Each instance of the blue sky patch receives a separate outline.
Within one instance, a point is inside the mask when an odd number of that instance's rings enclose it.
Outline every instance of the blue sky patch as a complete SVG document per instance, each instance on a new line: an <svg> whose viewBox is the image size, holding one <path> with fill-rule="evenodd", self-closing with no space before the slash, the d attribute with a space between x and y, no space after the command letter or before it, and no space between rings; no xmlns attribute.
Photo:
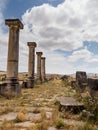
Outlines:
<svg viewBox="0 0 98 130"><path fill-rule="evenodd" d="M84 44L84 46L87 46L87 49L94 54L98 54L98 42L94 41L90 41L89 43L89 41L85 41Z"/></svg>
<svg viewBox="0 0 98 130"><path fill-rule="evenodd" d="M63 0L24 0L26 1L22 0L8 0L8 2L5 11L4 9L4 14L5 18L20 18L21 20L21 17L27 9L31 8L35 6L39 6L43 4L47 3L53 6L56 6L61 3L65 1Z"/></svg>

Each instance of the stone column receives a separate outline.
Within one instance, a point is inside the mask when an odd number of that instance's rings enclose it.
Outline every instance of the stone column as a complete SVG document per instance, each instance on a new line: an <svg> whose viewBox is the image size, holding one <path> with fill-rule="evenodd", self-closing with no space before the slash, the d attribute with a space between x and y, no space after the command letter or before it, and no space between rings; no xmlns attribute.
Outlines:
<svg viewBox="0 0 98 130"><path fill-rule="evenodd" d="M47 58L43 57L41 59L41 71L42 77L42 81L43 83L46 79L45 68L45 59Z"/></svg>
<svg viewBox="0 0 98 130"><path fill-rule="evenodd" d="M5 24L9 26L9 38L8 49L8 53L7 68L7 77L5 83L5 87L2 87L1 92L2 94L6 96L9 95L15 96L16 95L20 93L21 93L21 89L18 81L18 67L19 51L19 30L22 29L23 29L23 25L19 19L6 19L5 22Z"/></svg>
<svg viewBox="0 0 98 130"><path fill-rule="evenodd" d="M37 83L41 83L42 82L41 71L41 57L43 53L41 52L36 52L37 56Z"/></svg>
<svg viewBox="0 0 98 130"><path fill-rule="evenodd" d="M36 43L34 42L28 42L27 44L29 48L29 57L28 70L28 78L27 87L30 88L34 87L34 77L35 63L35 51Z"/></svg>

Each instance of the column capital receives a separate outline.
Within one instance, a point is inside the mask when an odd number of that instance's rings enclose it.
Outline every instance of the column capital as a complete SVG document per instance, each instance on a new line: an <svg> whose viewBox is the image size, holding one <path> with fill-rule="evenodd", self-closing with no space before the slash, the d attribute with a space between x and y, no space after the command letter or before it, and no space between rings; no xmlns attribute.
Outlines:
<svg viewBox="0 0 98 130"><path fill-rule="evenodd" d="M19 29L23 29L23 25L21 21L18 19L6 19L5 22L5 24L9 26L9 27L12 26L18 26Z"/></svg>
<svg viewBox="0 0 98 130"><path fill-rule="evenodd" d="M42 60L45 60L47 58L45 57L41 57Z"/></svg>
<svg viewBox="0 0 98 130"><path fill-rule="evenodd" d="M37 46L36 42L27 42L27 44L30 48L31 47L35 48Z"/></svg>
<svg viewBox="0 0 98 130"><path fill-rule="evenodd" d="M42 52L36 52L37 55L42 55L44 53Z"/></svg>

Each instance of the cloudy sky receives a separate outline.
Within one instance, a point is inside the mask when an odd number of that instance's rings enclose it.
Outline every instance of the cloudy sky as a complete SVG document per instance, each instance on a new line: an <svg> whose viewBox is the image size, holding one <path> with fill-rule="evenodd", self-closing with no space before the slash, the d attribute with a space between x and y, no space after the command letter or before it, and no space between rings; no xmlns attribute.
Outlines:
<svg viewBox="0 0 98 130"><path fill-rule="evenodd" d="M7 62L8 40L8 30L9 32L8 26L5 25L5 19L14 18L19 18L22 22L24 25L24 29L20 31L20 37L19 44L20 42L19 59L19 71L27 72L28 70L28 51L27 42L36 41L37 45L36 51L42 51L44 56L46 57L46 72L49 73L60 73L67 74L74 73L78 70L82 70L88 72L98 73L98 0L43 0L0 0L0 70L6 70Z"/></svg>

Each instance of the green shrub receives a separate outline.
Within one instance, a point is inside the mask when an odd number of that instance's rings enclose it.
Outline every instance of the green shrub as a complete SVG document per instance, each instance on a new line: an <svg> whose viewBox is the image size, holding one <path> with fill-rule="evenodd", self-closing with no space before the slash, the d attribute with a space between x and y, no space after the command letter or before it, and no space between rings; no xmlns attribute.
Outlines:
<svg viewBox="0 0 98 130"><path fill-rule="evenodd" d="M56 128L60 128L64 127L64 121L60 118L59 117L56 121Z"/></svg>

